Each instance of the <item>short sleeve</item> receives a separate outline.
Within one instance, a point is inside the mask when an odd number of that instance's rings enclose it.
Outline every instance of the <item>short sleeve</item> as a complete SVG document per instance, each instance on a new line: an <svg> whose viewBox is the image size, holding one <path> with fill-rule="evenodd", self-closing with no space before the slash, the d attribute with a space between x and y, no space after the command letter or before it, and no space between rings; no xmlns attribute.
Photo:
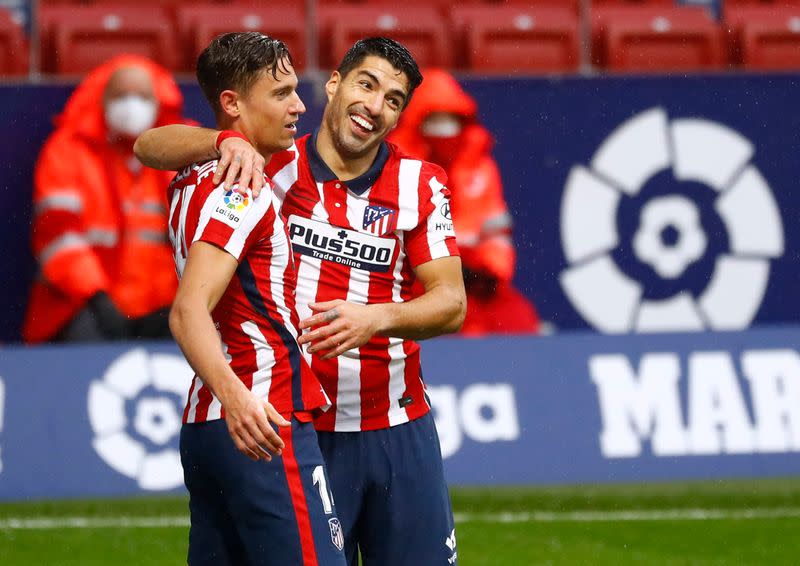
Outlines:
<svg viewBox="0 0 800 566"><path fill-rule="evenodd" d="M271 236L274 220L271 191L265 187L259 197L254 199L249 191L245 196L233 190L225 191L222 185L213 189L208 195L200 210L198 223L192 242L199 241L210 243L224 250L240 261L255 243Z"/></svg>
<svg viewBox="0 0 800 566"><path fill-rule="evenodd" d="M424 171L420 176L420 194L419 225L406 234L405 245L407 254L412 267L416 267L431 260L459 255L458 251L450 208L450 192L445 186L446 176L440 168L436 167L431 174L426 175Z"/></svg>

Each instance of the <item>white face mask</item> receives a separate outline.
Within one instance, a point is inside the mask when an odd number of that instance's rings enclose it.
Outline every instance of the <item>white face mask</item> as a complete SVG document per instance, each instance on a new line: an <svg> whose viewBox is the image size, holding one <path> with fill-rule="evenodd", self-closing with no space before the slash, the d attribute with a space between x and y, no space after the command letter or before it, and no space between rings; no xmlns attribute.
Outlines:
<svg viewBox="0 0 800 566"><path fill-rule="evenodd" d="M127 135L131 137L136 137L155 124L157 113L157 105L153 100L133 94L114 99L107 104L105 111L105 117L108 127L116 133Z"/></svg>
<svg viewBox="0 0 800 566"><path fill-rule="evenodd" d="M421 130L423 135L427 137L446 138L450 138L458 136L461 132L462 128L461 122L456 118L449 118L445 119L426 120L423 124Z"/></svg>

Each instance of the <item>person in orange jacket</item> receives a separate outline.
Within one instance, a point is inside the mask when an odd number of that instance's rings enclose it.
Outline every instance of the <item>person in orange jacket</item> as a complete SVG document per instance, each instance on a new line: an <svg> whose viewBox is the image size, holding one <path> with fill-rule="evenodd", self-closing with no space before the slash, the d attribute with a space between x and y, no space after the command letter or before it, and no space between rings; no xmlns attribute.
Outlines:
<svg viewBox="0 0 800 566"><path fill-rule="evenodd" d="M538 333L540 324L538 314L533 306L512 284L515 267L516 255L511 236L512 222L503 195L502 182L497 165L490 153L495 142L490 133L478 121L476 103L449 73L438 69L430 69L424 73L424 80L406 109L398 126L389 138L410 155L439 164L448 174L448 187L452 193L450 207L464 269L468 303L466 317L461 333L468 335L479 335L491 333Z"/></svg>
<svg viewBox="0 0 800 566"><path fill-rule="evenodd" d="M177 284L167 232L166 187L172 174L142 167L131 151L136 137L150 127L182 121L182 96L169 72L142 56L118 56L90 72L70 97L61 115L56 118L56 129L44 145L35 168L32 246L39 267L31 292L22 334L25 342L62 341L94 341L140 337L169 337L167 315Z"/></svg>

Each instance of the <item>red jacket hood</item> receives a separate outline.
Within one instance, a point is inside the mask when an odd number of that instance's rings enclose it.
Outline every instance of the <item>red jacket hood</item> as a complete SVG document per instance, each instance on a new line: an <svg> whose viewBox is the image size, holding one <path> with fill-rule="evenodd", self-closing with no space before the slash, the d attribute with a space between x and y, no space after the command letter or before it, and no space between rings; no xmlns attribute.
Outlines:
<svg viewBox="0 0 800 566"><path fill-rule="evenodd" d="M61 114L55 118L56 128L70 130L84 137L103 142L107 139L108 131L105 121L103 105L103 94L109 79L114 72L123 67L132 66L143 67L151 76L155 95L160 105L155 127L182 121L183 97L170 73L164 68L144 57L133 55L121 55L111 59L88 73L69 98Z"/></svg>
<svg viewBox="0 0 800 566"><path fill-rule="evenodd" d="M455 114L464 118L465 127L462 133L464 149L472 157L488 153L494 144L491 134L478 122L476 101L466 93L452 75L442 69L429 69L423 72L424 78L423 82L414 93L411 101L403 112L397 127L388 138L407 153L421 159L429 159L428 146L419 130L426 117L435 112L445 112Z"/></svg>

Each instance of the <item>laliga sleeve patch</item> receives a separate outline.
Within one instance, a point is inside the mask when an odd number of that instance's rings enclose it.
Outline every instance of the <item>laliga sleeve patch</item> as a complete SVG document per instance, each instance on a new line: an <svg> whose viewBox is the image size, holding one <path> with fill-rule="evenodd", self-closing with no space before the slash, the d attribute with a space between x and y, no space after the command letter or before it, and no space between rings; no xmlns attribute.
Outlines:
<svg viewBox="0 0 800 566"><path fill-rule="evenodd" d="M250 190L245 196L234 190L231 190L224 193L215 206L211 217L220 221L235 229L239 227L243 221L245 217L253 207L253 198Z"/></svg>

